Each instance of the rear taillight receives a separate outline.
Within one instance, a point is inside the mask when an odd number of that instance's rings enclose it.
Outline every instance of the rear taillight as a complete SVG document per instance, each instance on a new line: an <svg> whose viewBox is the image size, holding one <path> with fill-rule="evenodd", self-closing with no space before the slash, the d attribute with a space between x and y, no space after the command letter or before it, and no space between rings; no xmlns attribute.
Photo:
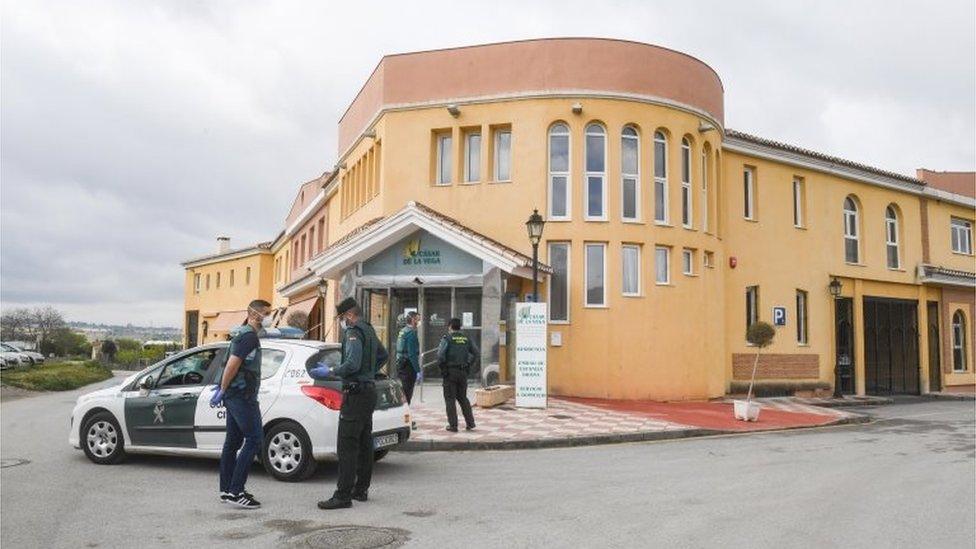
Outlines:
<svg viewBox="0 0 976 549"><path fill-rule="evenodd" d="M302 392L307 396L315 400L330 409L335 410L340 410L342 403L343 396L340 391L326 387L306 385L301 387Z"/></svg>

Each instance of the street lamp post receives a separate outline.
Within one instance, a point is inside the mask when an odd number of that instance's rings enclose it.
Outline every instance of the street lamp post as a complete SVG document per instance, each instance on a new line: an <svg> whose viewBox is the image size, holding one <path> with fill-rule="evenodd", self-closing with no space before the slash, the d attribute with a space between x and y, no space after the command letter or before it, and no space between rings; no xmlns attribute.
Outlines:
<svg viewBox="0 0 976 549"><path fill-rule="evenodd" d="M837 344L837 331L836 327L837 321L837 300L841 298L842 284L836 277L833 276L828 286L829 293L833 299L834 304L835 332L835 347ZM840 370L841 366L838 362L837 352L835 350L835 380L833 397L838 398L842 398L841 386L841 374Z"/></svg>
<svg viewBox="0 0 976 549"><path fill-rule="evenodd" d="M538 214L538 210L535 208L533 213L526 222L526 225L529 237L533 250L533 302L538 302L538 247L542 234L545 222L543 218Z"/></svg>

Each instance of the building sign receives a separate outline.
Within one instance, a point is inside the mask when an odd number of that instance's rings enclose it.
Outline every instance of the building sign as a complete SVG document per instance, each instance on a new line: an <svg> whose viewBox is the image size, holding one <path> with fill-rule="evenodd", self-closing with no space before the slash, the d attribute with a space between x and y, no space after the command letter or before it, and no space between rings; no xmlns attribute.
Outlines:
<svg viewBox="0 0 976 549"><path fill-rule="evenodd" d="M404 244L403 249L402 265L440 265L441 261L440 249L422 248L422 240L419 236L409 240Z"/></svg>
<svg viewBox="0 0 976 549"><path fill-rule="evenodd" d="M516 407L545 408L547 404L547 303L538 303L521 302L516 304L516 351L515 355L516 379Z"/></svg>
<svg viewBox="0 0 976 549"><path fill-rule="evenodd" d="M785 326L787 323L787 314L786 307L779 306L775 306L773 309L773 313L772 317L774 326Z"/></svg>

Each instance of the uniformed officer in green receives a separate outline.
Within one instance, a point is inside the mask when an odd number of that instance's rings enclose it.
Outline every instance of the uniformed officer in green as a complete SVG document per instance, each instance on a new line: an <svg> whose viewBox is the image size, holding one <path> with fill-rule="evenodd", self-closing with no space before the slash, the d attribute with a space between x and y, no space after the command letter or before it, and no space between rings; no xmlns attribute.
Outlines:
<svg viewBox="0 0 976 549"><path fill-rule="evenodd" d="M456 404L460 404L465 421L467 430L475 429L475 422L471 406L467 396L467 376L479 356L479 350L470 339L461 330L461 321L457 318L451 318L449 326L449 333L444 335L439 344L437 353L439 365L443 376L443 388L448 420L447 431L458 432L458 422Z"/></svg>
<svg viewBox="0 0 976 549"><path fill-rule="evenodd" d="M330 500L318 502L319 509L334 509L351 507L351 499L367 502L372 473L374 454L372 431L372 421L377 399L374 381L376 372L388 360L388 353L378 338L372 326L363 320L361 311L354 298L346 298L336 308L343 332L341 352L341 364L333 369L321 364L308 372L315 378L338 376L343 382L343 400L341 405L337 439L338 467L337 488Z"/></svg>
<svg viewBox="0 0 976 549"><path fill-rule="evenodd" d="M405 314L405 325L398 334L396 345L396 358L397 376L401 382L408 404L412 403L412 396L416 382L422 382L422 371L420 363L419 342L416 326L420 315L415 311L411 311Z"/></svg>

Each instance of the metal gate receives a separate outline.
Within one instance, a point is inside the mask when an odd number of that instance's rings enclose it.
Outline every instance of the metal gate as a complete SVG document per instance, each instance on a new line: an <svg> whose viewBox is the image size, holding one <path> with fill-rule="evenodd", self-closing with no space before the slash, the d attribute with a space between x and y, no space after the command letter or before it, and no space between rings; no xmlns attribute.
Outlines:
<svg viewBox="0 0 976 549"><path fill-rule="evenodd" d="M864 297L865 382L865 389L868 394L919 394L919 368L918 345L917 302L913 301L870 297Z"/></svg>

